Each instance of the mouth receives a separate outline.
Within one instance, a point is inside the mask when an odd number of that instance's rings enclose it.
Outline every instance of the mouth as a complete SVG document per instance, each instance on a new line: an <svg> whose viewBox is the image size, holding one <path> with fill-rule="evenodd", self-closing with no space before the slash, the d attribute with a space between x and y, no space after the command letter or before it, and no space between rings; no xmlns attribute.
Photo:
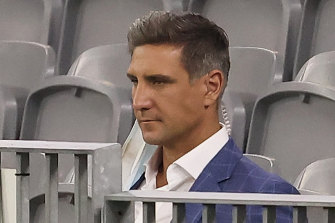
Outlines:
<svg viewBox="0 0 335 223"><path fill-rule="evenodd" d="M141 123L139 124L144 123L150 123L158 121L158 120L145 119L143 120L138 120L138 123Z"/></svg>

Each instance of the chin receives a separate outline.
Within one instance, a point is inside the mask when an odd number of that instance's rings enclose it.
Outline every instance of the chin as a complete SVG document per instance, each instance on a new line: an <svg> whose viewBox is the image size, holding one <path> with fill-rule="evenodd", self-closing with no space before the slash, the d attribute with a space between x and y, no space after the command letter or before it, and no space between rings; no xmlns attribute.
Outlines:
<svg viewBox="0 0 335 223"><path fill-rule="evenodd" d="M162 145L162 141L159 138L159 137L149 134L144 134L143 132L143 138L146 143L152 145Z"/></svg>

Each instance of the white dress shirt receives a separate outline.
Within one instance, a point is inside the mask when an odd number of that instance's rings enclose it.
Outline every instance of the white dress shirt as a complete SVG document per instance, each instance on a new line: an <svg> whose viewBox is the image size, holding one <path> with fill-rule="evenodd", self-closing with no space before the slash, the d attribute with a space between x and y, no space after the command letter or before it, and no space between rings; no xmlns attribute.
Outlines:
<svg viewBox="0 0 335 223"><path fill-rule="evenodd" d="M225 127L221 124L222 128L206 140L170 165L167 170L166 177L167 175L167 185L156 189L156 178L159 167L162 161L162 148L158 148L146 166L145 178L138 190L148 190L171 191L189 191L191 187L207 165L227 142L229 138ZM172 203L156 202L156 223L169 223L172 219ZM135 222L139 223L143 222L142 202L135 202Z"/></svg>

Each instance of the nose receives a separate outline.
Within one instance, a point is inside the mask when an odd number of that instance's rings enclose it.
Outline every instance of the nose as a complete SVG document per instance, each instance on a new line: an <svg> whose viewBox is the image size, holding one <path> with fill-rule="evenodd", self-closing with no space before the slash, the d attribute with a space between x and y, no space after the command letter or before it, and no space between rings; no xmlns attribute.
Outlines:
<svg viewBox="0 0 335 223"><path fill-rule="evenodd" d="M145 85L137 84L137 86L133 86L132 92L133 104L133 109L139 111L139 110L141 111L150 109L152 106L151 94L150 91Z"/></svg>

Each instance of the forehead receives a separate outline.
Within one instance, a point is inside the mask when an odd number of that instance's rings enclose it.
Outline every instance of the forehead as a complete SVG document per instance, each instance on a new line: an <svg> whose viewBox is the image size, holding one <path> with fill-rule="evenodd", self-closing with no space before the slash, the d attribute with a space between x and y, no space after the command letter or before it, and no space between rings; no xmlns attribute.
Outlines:
<svg viewBox="0 0 335 223"><path fill-rule="evenodd" d="M177 70L184 69L181 62L181 54L182 48L176 46L165 44L154 45L150 44L139 46L134 49L130 64L129 66L128 73L136 74L139 73L160 73L164 71L172 71Z"/></svg>

